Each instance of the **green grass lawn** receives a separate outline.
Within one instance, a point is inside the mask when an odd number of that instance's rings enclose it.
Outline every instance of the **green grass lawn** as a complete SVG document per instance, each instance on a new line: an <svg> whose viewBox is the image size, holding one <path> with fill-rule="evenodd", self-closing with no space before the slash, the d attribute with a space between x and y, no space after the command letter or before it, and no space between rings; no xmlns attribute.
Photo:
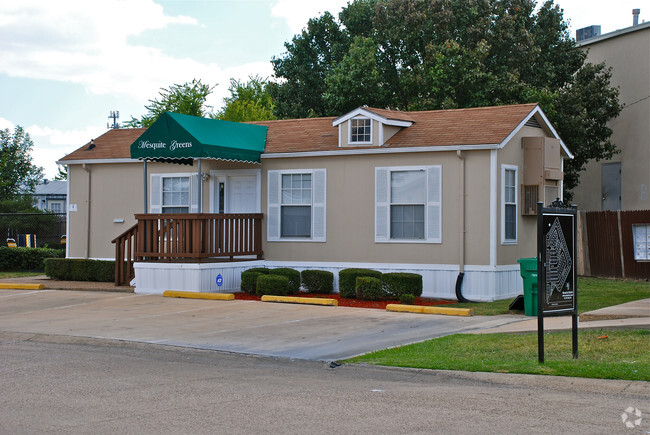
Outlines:
<svg viewBox="0 0 650 435"><path fill-rule="evenodd" d="M534 374L609 379L617 379L650 381L650 330L585 330L579 332L578 359L572 359L571 331L545 334L545 363L539 365L537 350L537 334L457 334L410 345L375 352L357 357L346 361L353 363L367 363L380 365L445 370Z"/></svg>
<svg viewBox="0 0 650 435"><path fill-rule="evenodd" d="M13 278L23 277L38 276L46 274L42 271L7 271L5 272L0 272L0 279Z"/></svg>
<svg viewBox="0 0 650 435"><path fill-rule="evenodd" d="M578 289L577 300L579 313L590 311L605 307L640 299L650 298L650 282L640 281L580 277L578 280ZM493 302L481 303L462 303L446 305L449 307L472 308L475 315L489 315L510 314L515 313L520 314L524 311L510 311L509 306L513 299L507 299Z"/></svg>

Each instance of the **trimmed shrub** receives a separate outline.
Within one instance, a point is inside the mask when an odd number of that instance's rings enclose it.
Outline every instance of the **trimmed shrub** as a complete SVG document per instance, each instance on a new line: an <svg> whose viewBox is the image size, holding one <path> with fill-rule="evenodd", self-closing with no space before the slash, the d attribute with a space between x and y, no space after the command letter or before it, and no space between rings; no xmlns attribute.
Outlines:
<svg viewBox="0 0 650 435"><path fill-rule="evenodd" d="M18 248L0 247L0 271L19 270L45 270L44 259L49 258L61 258L65 256L65 251L56 249L40 248Z"/></svg>
<svg viewBox="0 0 650 435"><path fill-rule="evenodd" d="M369 277L365 277L361 276L356 278L355 292L358 299L369 300L379 300L383 298L384 294L381 281L379 278Z"/></svg>
<svg viewBox="0 0 650 435"><path fill-rule="evenodd" d="M263 273L252 271L254 270L246 270L241 273L241 282L240 289L247 293L256 293L256 288L257 278L261 275L263 275Z"/></svg>
<svg viewBox="0 0 650 435"><path fill-rule="evenodd" d="M342 298L355 298L356 294L355 289L357 277L368 277L379 278L382 276L381 272L369 269L354 268L344 269L339 272L339 292Z"/></svg>
<svg viewBox="0 0 650 435"><path fill-rule="evenodd" d="M241 273L241 283L240 287L242 291L252 294L256 294L256 287L257 279L260 275L269 274L270 269L259 267L257 268L251 268L246 270Z"/></svg>
<svg viewBox="0 0 650 435"><path fill-rule="evenodd" d="M48 277L61 280L79 281L113 282L115 279L115 261L108 261L80 259L49 258L44 260L45 266L45 272Z"/></svg>
<svg viewBox="0 0 650 435"><path fill-rule="evenodd" d="M333 285L334 275L332 272L320 270L305 270L301 272L301 279L303 287L311 293L333 293Z"/></svg>
<svg viewBox="0 0 650 435"><path fill-rule="evenodd" d="M400 304L411 305L415 303L416 298L417 297L412 294L407 293L405 294L401 294L399 298Z"/></svg>
<svg viewBox="0 0 650 435"><path fill-rule="evenodd" d="M288 294L289 288L289 279L288 277L280 275L263 274L257 277L256 292L257 296L270 295L275 295L284 296Z"/></svg>
<svg viewBox="0 0 650 435"><path fill-rule="evenodd" d="M269 273L273 275L278 275L287 277L289 281L288 294L294 294L299 292L301 279L300 274L297 270L290 268L279 268L275 269L271 269Z"/></svg>
<svg viewBox="0 0 650 435"><path fill-rule="evenodd" d="M417 297L421 296L423 287L421 275L413 273L384 273L381 278L384 289L388 296L398 299L404 294L411 294Z"/></svg>

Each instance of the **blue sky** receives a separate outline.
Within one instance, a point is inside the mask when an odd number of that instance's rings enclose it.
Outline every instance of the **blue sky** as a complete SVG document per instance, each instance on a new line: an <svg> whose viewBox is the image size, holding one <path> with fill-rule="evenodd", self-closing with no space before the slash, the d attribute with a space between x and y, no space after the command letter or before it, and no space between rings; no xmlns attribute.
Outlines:
<svg viewBox="0 0 650 435"><path fill-rule="evenodd" d="M197 79L216 87L208 102L214 108L220 107L227 91L230 78L245 80L250 76L272 77L270 59L284 53L284 44L305 26L309 18L318 16L327 9L336 16L348 0L0 0L0 129L24 126L34 141L33 163L44 167L46 177L51 178L57 173L56 160L106 131L109 111L118 110L122 122L145 113L144 105L157 96L160 88ZM641 21L650 16L645 0L557 0L570 22L572 36L577 28L600 24L604 33L631 26L633 8L641 8Z"/></svg>

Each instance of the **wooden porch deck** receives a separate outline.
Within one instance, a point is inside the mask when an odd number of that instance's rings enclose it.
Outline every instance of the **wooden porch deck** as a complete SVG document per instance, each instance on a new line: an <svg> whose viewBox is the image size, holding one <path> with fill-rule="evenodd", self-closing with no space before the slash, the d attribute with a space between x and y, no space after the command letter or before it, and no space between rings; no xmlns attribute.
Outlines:
<svg viewBox="0 0 650 435"><path fill-rule="evenodd" d="M115 265L115 285L128 285L134 276L133 263L142 261L151 262L193 262L238 261L263 258L262 243L262 222L263 214L226 214L186 213L184 214L135 214L138 223L111 241L116 244Z"/></svg>

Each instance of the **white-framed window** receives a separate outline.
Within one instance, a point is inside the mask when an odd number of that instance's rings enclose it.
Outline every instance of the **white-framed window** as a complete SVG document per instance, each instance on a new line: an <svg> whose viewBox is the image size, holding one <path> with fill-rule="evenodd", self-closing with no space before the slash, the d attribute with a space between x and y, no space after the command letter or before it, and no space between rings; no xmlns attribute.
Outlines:
<svg viewBox="0 0 650 435"><path fill-rule="evenodd" d="M63 207L63 201L50 201L48 205L49 205L49 210L53 213L59 214L64 212Z"/></svg>
<svg viewBox="0 0 650 435"><path fill-rule="evenodd" d="M272 170L268 172L268 188L267 235L268 241L301 241L322 242L326 241L326 169L306 169L304 170Z"/></svg>
<svg viewBox="0 0 650 435"><path fill-rule="evenodd" d="M635 261L643 261L650 260L650 224L636 224L632 226L633 233L634 247L634 257Z"/></svg>
<svg viewBox="0 0 650 435"><path fill-rule="evenodd" d="M511 165L501 165L501 182L502 186L501 193L501 244L517 244L517 230L518 208L517 201L518 167Z"/></svg>
<svg viewBox="0 0 650 435"><path fill-rule="evenodd" d="M162 213L188 213L190 208L190 177L186 176L161 176L162 186Z"/></svg>
<svg viewBox="0 0 650 435"><path fill-rule="evenodd" d="M372 143L372 120L369 118L354 118L349 121L350 128L349 131L349 144L368 144Z"/></svg>
<svg viewBox="0 0 650 435"><path fill-rule="evenodd" d="M149 213L194 213L198 212L198 200L197 196L198 184L198 175L195 173L171 173L167 174L151 174L150 179Z"/></svg>
<svg viewBox="0 0 650 435"><path fill-rule="evenodd" d="M375 242L441 243L441 165L433 166L403 167L379 167L375 169Z"/></svg>

